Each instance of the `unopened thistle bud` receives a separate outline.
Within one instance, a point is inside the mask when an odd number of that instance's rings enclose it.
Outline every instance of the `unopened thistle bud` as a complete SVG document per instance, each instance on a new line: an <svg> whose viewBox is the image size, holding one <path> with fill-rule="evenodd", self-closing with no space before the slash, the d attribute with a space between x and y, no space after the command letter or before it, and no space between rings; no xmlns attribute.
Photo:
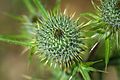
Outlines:
<svg viewBox="0 0 120 80"><path fill-rule="evenodd" d="M71 19L71 17L69 17L63 14L59 13L60 14L53 14L55 15L48 14L48 17L42 20L38 23L37 24L38 29L37 27L36 31L36 42L38 50L38 52L39 52L46 56L47 62L50 61L54 63L54 62L58 64L63 68L67 68L73 66L71 65L75 65L81 61L81 54L85 52L86 47L83 40L83 36L79 28L78 29L78 25L77 22Z"/></svg>
<svg viewBox="0 0 120 80"><path fill-rule="evenodd" d="M35 36L33 39L35 43L35 47L34 45L36 52L35 52L40 58L42 62L42 60L46 61L45 64L49 62L51 66L56 66L57 64L60 65L61 68L65 70L69 68L71 68L76 65L79 64L82 59L82 57L81 55L86 52L87 47L86 46L84 39L85 38L82 31L81 31L80 27L82 27L82 25L78 23L79 19L79 18L75 20L73 18L75 14L68 16L66 13L66 8L63 13L61 13L59 7L52 10L50 12L48 11L44 8L39 0L35 0L33 1L37 7L38 9L38 13L34 12L37 10L31 10L31 8L35 9L34 8L30 2L29 0L25 0L25 2L27 5L27 6L33 17L32 20L28 21L27 20L27 24L33 24L30 26L35 26L34 28L34 32L33 32ZM37 16L35 15L36 13L37 15Z"/></svg>
<svg viewBox="0 0 120 80"><path fill-rule="evenodd" d="M102 3L102 14L103 20L109 24L109 25L118 29L120 26L120 3L119 5L120 1L120 0L104 0Z"/></svg>

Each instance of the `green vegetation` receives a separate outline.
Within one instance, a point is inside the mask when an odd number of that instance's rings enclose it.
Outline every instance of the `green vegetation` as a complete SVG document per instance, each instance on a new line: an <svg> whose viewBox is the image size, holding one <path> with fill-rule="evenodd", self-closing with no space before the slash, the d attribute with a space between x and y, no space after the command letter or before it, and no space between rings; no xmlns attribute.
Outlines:
<svg viewBox="0 0 120 80"><path fill-rule="evenodd" d="M101 5L100 6L96 5L92 0L91 2L95 10L94 14L89 12L81 14L80 15L77 19L73 19L74 15L75 14L71 15L66 14L66 8L63 13L60 8L61 0L56 0L56 3L54 8L50 10L45 9L45 8L41 1L39 0L23 0L23 1L28 9L29 13L29 15L28 16L24 16L20 19L23 23L24 29L26 31L21 33L23 34L14 36L8 35L1 35L0 37L0 41L4 41L6 42L24 46L29 48L30 52L29 56L31 61L33 55L35 55L45 64L49 65L55 69L51 69L52 72L54 76L52 80L95 80L93 76L90 76L95 72L99 74L97 80L103 80L102 77L103 73L107 73L107 67L110 65L114 65L117 67L119 66L120 62L119 60L120 56L119 52L120 48L119 44L120 38L119 40L120 30L119 31L120 23L120 9L118 5L120 1L120 0L106 0L100 1ZM83 23L81 20L81 18L86 20ZM101 52L97 51L99 47ZM102 47L100 48L100 46L104 46ZM120 70L118 67L118 71Z"/></svg>

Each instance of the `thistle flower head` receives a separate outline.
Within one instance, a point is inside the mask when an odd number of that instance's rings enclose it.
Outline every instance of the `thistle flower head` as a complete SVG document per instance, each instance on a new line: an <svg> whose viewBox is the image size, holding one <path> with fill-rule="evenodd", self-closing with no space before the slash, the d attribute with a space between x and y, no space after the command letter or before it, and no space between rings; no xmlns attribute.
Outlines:
<svg viewBox="0 0 120 80"><path fill-rule="evenodd" d="M85 52L85 45L82 38L83 38L82 35L81 31L77 28L78 24L73 20L71 20L71 18L62 14L58 14L52 15L49 14L49 17L45 19L42 20L40 24L39 22L37 26L38 27L36 31L36 41L38 49L38 51L39 51L43 54L44 54L47 59L52 62L53 61L59 64L61 67L66 68L81 61L81 53Z"/></svg>
<svg viewBox="0 0 120 80"><path fill-rule="evenodd" d="M119 4L120 6L119 2L120 4L120 0L104 0L102 3L102 14L103 20L109 24L110 26L118 28L120 27L120 9Z"/></svg>
<svg viewBox="0 0 120 80"><path fill-rule="evenodd" d="M82 60L81 57L82 54L85 53L86 49L87 48L83 39L84 38L83 33L80 29L80 24L78 24L78 18L77 20L73 20L74 14L70 16L69 17L66 13L66 9L62 14L60 11L58 5L52 10L50 12L48 11L44 8L39 0L34 0L34 2L39 11L36 13L41 15L39 16L40 15L35 16L34 14L36 14L35 10L32 10L31 11L31 6L34 9L34 8L31 3L27 0L25 0L25 4L26 3L29 10L33 17L32 20L26 22L33 25L30 26L37 26L35 27L34 27L35 33L34 31L35 35L34 39L35 41L35 48L38 56L40 56L41 60L46 60L45 64L49 62L50 64L56 66L56 64L60 65L61 68L65 70L66 69L70 68L74 65L76 65ZM59 4L59 1L58 2Z"/></svg>

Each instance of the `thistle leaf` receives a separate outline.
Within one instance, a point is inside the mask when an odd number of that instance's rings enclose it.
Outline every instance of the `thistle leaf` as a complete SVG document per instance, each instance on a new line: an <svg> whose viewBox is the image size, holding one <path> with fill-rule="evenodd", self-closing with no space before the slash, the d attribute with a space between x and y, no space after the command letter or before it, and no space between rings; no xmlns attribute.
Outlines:
<svg viewBox="0 0 120 80"><path fill-rule="evenodd" d="M120 32L116 31L116 43L117 49L119 46L119 33Z"/></svg>
<svg viewBox="0 0 120 80"><path fill-rule="evenodd" d="M109 61L110 55L110 39L108 37L105 41L105 65L106 66L105 69L106 67L105 71L107 69L107 65Z"/></svg>
<svg viewBox="0 0 120 80"><path fill-rule="evenodd" d="M35 14L35 9L31 3L30 4L30 0L23 0L23 1L27 7L29 11L31 14Z"/></svg>
<svg viewBox="0 0 120 80"><path fill-rule="evenodd" d="M92 13L87 12L87 13L80 14L80 16L84 16L82 17L86 16L90 17L94 19L100 19L99 16Z"/></svg>
<svg viewBox="0 0 120 80"><path fill-rule="evenodd" d="M3 35L0 35L0 41L6 42L18 45L25 46L31 46L33 45L29 42L25 42L16 40Z"/></svg>
<svg viewBox="0 0 120 80"><path fill-rule="evenodd" d="M35 4L38 9L38 10L42 16L46 18L48 16L47 12L41 3L40 0L33 0Z"/></svg>
<svg viewBox="0 0 120 80"><path fill-rule="evenodd" d="M87 66L91 66L102 61L103 60L100 60L96 61L93 62L91 61L92 62L88 62L82 63Z"/></svg>
<svg viewBox="0 0 120 80"><path fill-rule="evenodd" d="M85 80L91 80L89 73L89 71L85 70L84 66L81 66L80 65L79 70L82 75L84 79Z"/></svg>

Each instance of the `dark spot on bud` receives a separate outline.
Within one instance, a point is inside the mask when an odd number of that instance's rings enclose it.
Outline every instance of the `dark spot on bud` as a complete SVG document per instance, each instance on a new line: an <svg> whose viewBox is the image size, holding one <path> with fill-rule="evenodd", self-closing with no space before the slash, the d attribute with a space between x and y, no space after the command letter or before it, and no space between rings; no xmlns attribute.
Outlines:
<svg viewBox="0 0 120 80"><path fill-rule="evenodd" d="M57 38L61 38L63 35L63 31L62 30L58 28L59 29L55 29L54 33L54 37Z"/></svg>
<svg viewBox="0 0 120 80"><path fill-rule="evenodd" d="M39 18L41 17L37 16L33 16L31 20L32 24L33 23L39 22Z"/></svg>
<svg viewBox="0 0 120 80"><path fill-rule="evenodd" d="M120 9L120 2L119 0L116 6L117 7Z"/></svg>

